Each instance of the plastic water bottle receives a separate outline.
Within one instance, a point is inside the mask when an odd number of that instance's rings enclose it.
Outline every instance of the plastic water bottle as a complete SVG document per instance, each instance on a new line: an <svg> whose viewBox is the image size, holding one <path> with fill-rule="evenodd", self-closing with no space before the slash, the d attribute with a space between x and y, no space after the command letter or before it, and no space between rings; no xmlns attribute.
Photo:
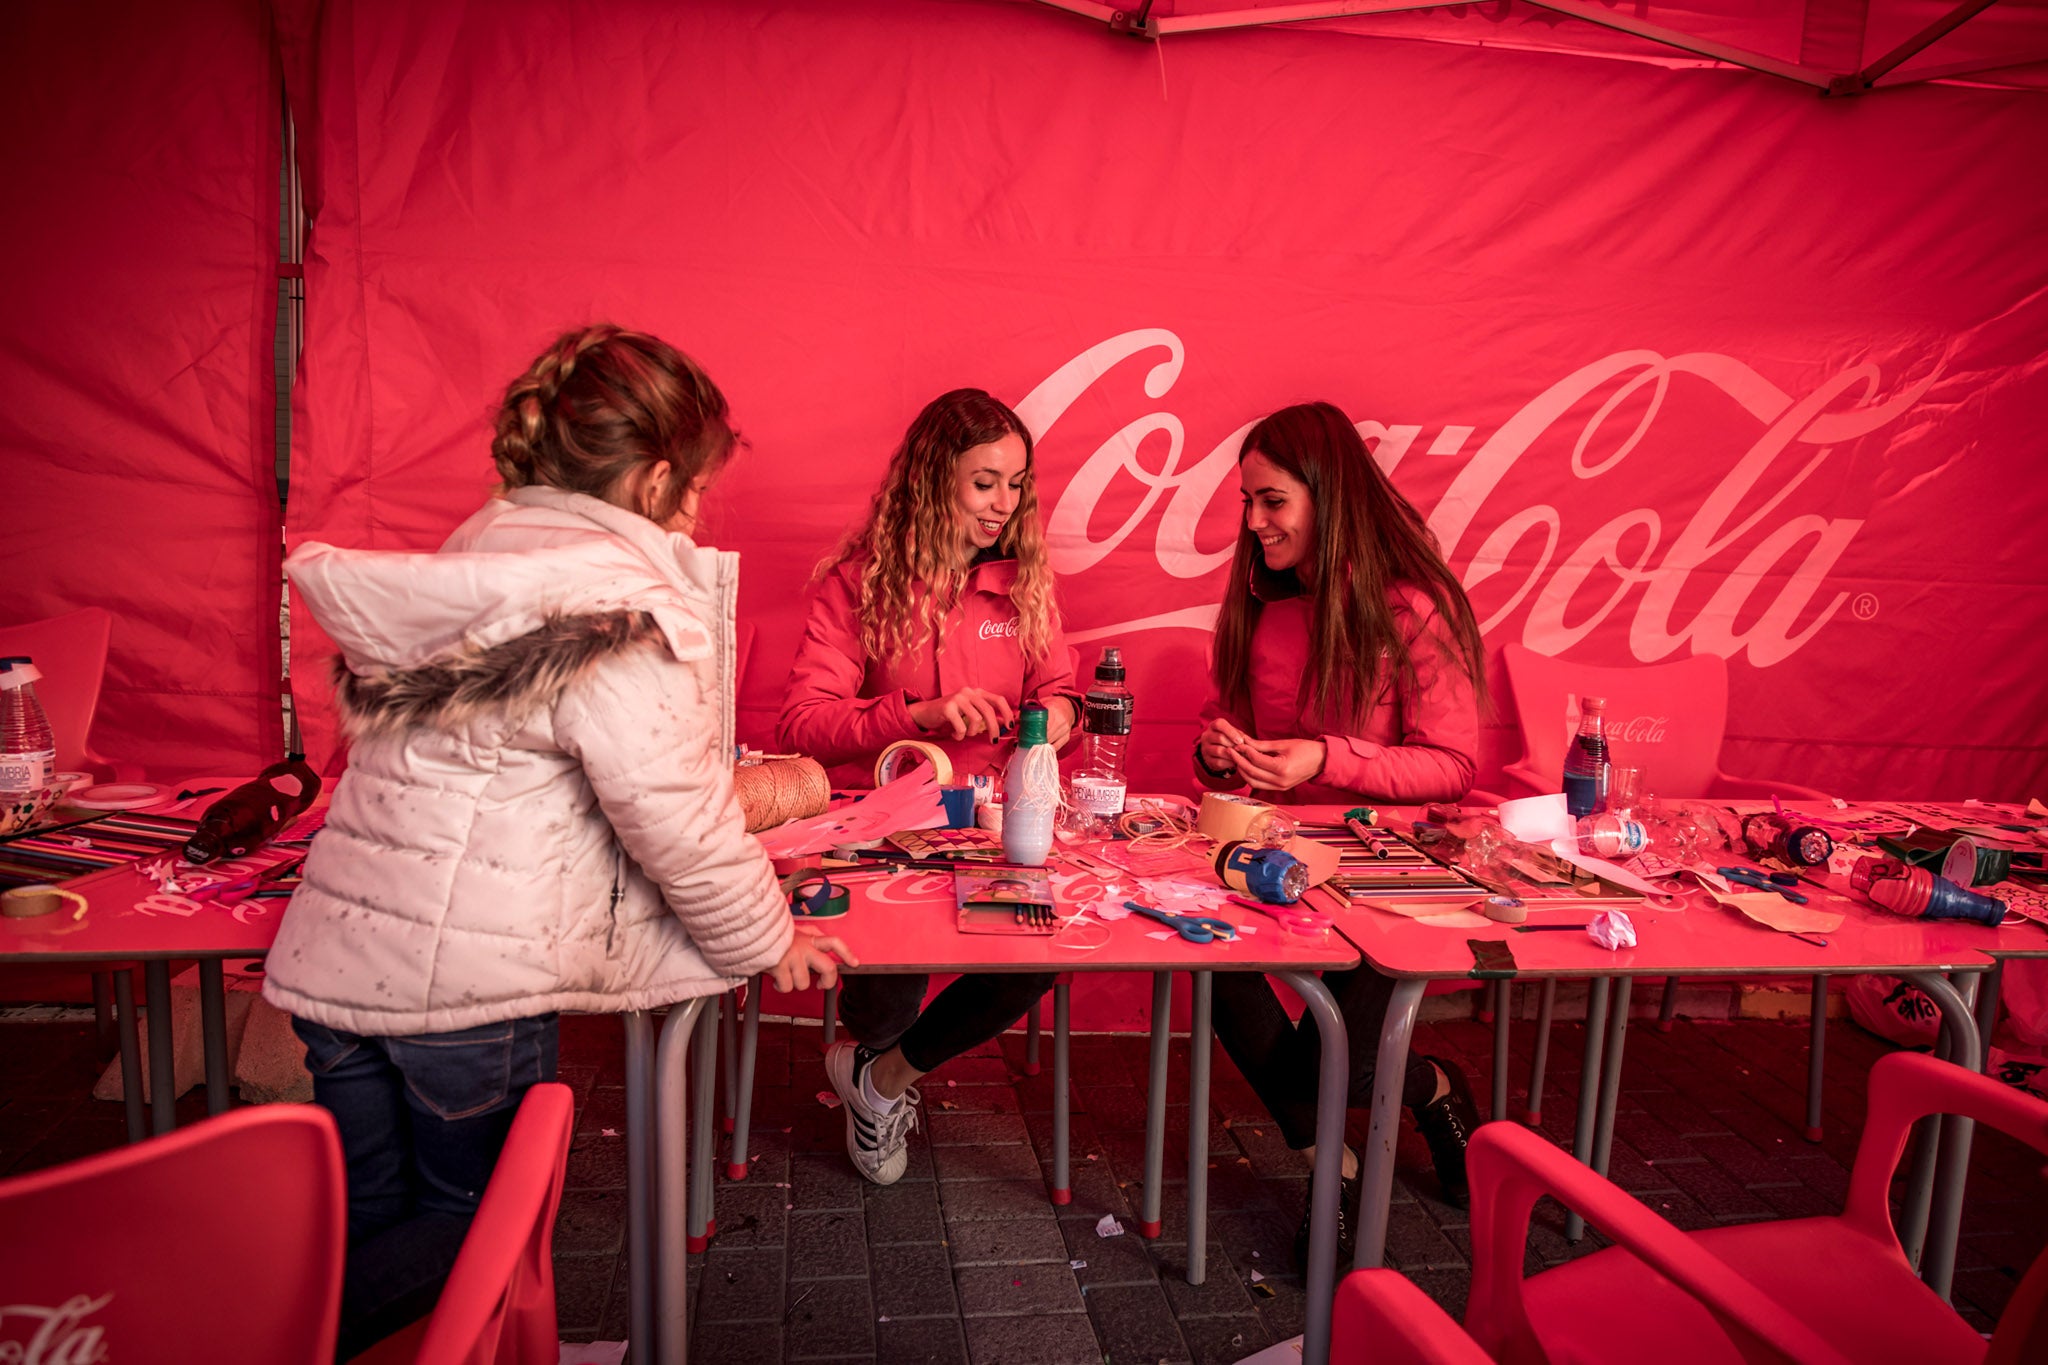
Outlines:
<svg viewBox="0 0 2048 1365"><path fill-rule="evenodd" d="M1013 864L1043 866L1051 850L1060 793L1060 779L1057 754L1047 740L1047 715L1043 705L1028 702L1022 709L1019 726L1019 746L1006 768L1004 786L1004 812L1001 835L1004 858Z"/></svg>
<svg viewBox="0 0 2048 1365"><path fill-rule="evenodd" d="M1071 778L1074 809L1073 829L1085 837L1099 838L1114 835L1116 818L1124 812L1127 788L1126 756L1134 711L1134 696L1125 683L1125 669L1118 646L1107 646L1095 668L1094 684L1085 695L1082 723L1084 735L1081 756Z"/></svg>
<svg viewBox="0 0 2048 1365"><path fill-rule="evenodd" d="M1575 820L1605 810L1609 754L1604 728L1604 698L1582 697L1579 727L1564 760L1562 779L1568 812Z"/></svg>
<svg viewBox="0 0 2048 1365"><path fill-rule="evenodd" d="M1652 849L1656 841L1648 826L1641 821L1611 812L1583 816L1576 822L1579 852L1605 859L1630 858Z"/></svg>
<svg viewBox="0 0 2048 1365"><path fill-rule="evenodd" d="M206 811L184 848L184 858L192 864L206 864L223 856L240 857L275 837L285 826L311 805L321 789L321 779L296 753L216 800Z"/></svg>
<svg viewBox="0 0 2048 1365"><path fill-rule="evenodd" d="M34 819L49 802L56 769L54 733L33 684L42 676L27 656L0 657L0 832L12 831Z"/></svg>

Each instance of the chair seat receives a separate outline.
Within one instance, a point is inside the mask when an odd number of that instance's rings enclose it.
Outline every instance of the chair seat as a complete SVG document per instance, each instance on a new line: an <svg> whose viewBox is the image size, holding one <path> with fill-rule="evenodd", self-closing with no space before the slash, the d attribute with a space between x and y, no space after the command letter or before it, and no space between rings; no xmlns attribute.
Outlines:
<svg viewBox="0 0 2048 1365"><path fill-rule="evenodd" d="M1988 1350L1986 1340L1914 1275L1896 1251L1848 1230L1834 1217L1745 1224L1695 1233L1698 1242L1854 1359L1980 1363ZM1655 1359L1661 1362L1734 1362L1748 1359L1700 1302L1618 1247L1581 1258L1528 1279L1524 1288L1530 1317L1554 1364ZM1587 1304L1601 1304L1598 1314L1587 1314Z"/></svg>

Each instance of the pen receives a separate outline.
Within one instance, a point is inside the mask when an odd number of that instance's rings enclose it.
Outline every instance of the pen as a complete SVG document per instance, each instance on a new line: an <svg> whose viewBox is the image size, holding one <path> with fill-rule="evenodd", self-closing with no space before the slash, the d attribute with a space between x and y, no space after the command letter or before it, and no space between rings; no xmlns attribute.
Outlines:
<svg viewBox="0 0 2048 1365"><path fill-rule="evenodd" d="M1787 936L1818 947L1826 947L1830 944L1827 939L1816 937L1802 933L1792 932Z"/></svg>
<svg viewBox="0 0 2048 1365"><path fill-rule="evenodd" d="M1519 933L1574 930L1584 931L1590 926L1584 923L1575 924L1554 924L1532 925L1527 924L1515 926L1514 931Z"/></svg>

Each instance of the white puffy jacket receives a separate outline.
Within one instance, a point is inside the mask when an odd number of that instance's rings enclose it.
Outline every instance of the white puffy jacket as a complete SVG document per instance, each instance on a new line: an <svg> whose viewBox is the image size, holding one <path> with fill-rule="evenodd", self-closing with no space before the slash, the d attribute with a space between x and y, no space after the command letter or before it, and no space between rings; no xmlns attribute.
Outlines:
<svg viewBox="0 0 2048 1365"><path fill-rule="evenodd" d="M308 543L285 563L293 585L341 651L337 696L355 743L268 960L264 997L288 1012L337 1029L382 1036L440 1033L554 1010L629 1011L714 993L780 960L794 927L761 845L745 831L732 786L733 619L738 557L700 548L640 516L583 495L530 487L490 501L433 554L366 552Z"/></svg>

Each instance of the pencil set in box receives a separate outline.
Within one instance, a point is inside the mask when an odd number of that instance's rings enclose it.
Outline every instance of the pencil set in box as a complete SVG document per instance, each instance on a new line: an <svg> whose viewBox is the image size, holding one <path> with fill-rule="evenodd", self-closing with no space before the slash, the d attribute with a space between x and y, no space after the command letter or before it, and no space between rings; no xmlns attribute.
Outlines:
<svg viewBox="0 0 2048 1365"><path fill-rule="evenodd" d="M66 880L110 867L180 851L198 826L196 821L165 816L112 812L74 823L40 829L0 842L0 888Z"/></svg>
<svg viewBox="0 0 2048 1365"><path fill-rule="evenodd" d="M958 927L962 933L1048 935L1056 931L1058 922L1053 887L1045 867L1005 866L962 866L953 871Z"/></svg>
<svg viewBox="0 0 2048 1365"><path fill-rule="evenodd" d="M1395 831L1370 826L1357 831L1348 826L1302 825L1300 835L1332 848L1338 853L1338 870L1327 885L1353 899L1442 899L1469 900L1485 894L1485 890L1455 869L1440 864Z"/></svg>

